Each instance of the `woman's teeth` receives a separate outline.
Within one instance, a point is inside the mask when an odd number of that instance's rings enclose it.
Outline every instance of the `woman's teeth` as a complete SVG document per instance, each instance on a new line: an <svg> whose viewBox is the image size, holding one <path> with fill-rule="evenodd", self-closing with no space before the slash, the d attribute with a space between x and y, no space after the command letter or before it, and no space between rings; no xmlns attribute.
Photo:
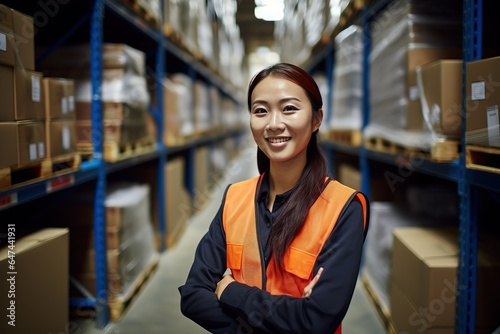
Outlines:
<svg viewBox="0 0 500 334"><path fill-rule="evenodd" d="M267 140L272 143L280 143L285 142L290 140L290 138L268 138Z"/></svg>

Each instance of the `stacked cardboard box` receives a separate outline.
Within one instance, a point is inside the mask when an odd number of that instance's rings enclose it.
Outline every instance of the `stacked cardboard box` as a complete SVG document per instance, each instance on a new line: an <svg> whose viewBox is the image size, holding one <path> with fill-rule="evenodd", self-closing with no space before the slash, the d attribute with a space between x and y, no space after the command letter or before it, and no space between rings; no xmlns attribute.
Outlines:
<svg viewBox="0 0 500 334"><path fill-rule="evenodd" d="M369 82L370 94L370 122L363 132L366 138L378 137L403 146L428 150L433 145L433 139L430 135L423 118L420 95L416 79L416 68L420 65L426 64L440 59L461 59L462 13L459 6L453 1L448 1L449 5L443 7L444 3L437 6L433 1L400 0L393 3L377 15L371 25L372 39L372 46L369 60L370 64Z"/></svg>
<svg viewBox="0 0 500 334"><path fill-rule="evenodd" d="M416 72L423 118L432 136L438 140L442 139L445 140L452 139L459 140L461 136L462 115L462 69L463 63L461 59L441 59L417 67Z"/></svg>
<svg viewBox="0 0 500 334"><path fill-rule="evenodd" d="M43 85L45 97L45 118L46 116L45 128L47 139L47 157L56 157L77 152L76 141L76 128L75 95L74 80L66 78L51 78L45 77L43 80Z"/></svg>
<svg viewBox="0 0 500 334"><path fill-rule="evenodd" d="M165 166L165 178L166 200L165 211L166 217L166 243L167 247L171 247L175 245L183 233L190 217L191 217L193 209L192 201L190 195L185 186L185 161L183 157L176 157L168 161Z"/></svg>
<svg viewBox="0 0 500 334"><path fill-rule="evenodd" d="M105 202L105 212L106 224L105 228L107 268L108 295L111 301L119 300L126 301L135 293L157 263L158 255L156 248L150 209L151 202L150 185L126 182L112 182L108 186ZM68 226L68 221L71 220L70 257L70 273L87 291L94 295L96 294L96 271L93 218L93 209L94 197L93 192L85 189L77 194L73 194L67 205L58 209L58 215L50 218L52 226ZM82 291L74 284L70 290L71 296L82 297Z"/></svg>
<svg viewBox="0 0 500 334"><path fill-rule="evenodd" d="M466 76L467 80L466 85L466 145L473 145L500 148L500 137L499 114L500 95L498 94L498 90L500 79L500 57L493 57L467 63L466 68Z"/></svg>
<svg viewBox="0 0 500 334"><path fill-rule="evenodd" d="M193 88L194 110L194 122L195 132L196 136L202 136L207 134L212 128L212 119L210 113L210 108L209 91L208 86L202 79L198 79L194 81Z"/></svg>
<svg viewBox="0 0 500 334"><path fill-rule="evenodd" d="M194 102L193 81L188 75L181 73L172 73L165 77L163 81L164 100L163 111L163 140L166 146L173 146L184 143L187 139L194 135L195 131L194 115Z"/></svg>
<svg viewBox="0 0 500 334"><path fill-rule="evenodd" d="M6 168L39 161L46 157L46 143L44 125L44 98L42 90L42 73L35 71L34 53L33 18L20 12L0 4L0 138L0 143L2 151L0 158L0 168Z"/></svg>
<svg viewBox="0 0 500 334"><path fill-rule="evenodd" d="M0 297L3 319L0 325L0 332L17 334L32 333L65 333L69 322L69 309L68 305L69 289L69 232L67 228L45 228L23 236L16 235L15 252L8 242L0 235L0 244L7 245L0 248L0 265L3 269L0 278L0 287L3 292ZM11 270L6 270L11 263L15 263ZM46 304L50 300L50 307Z"/></svg>
<svg viewBox="0 0 500 334"><path fill-rule="evenodd" d="M457 271L459 255L458 228L433 228L405 227L393 229L393 245L391 255L392 266L390 275L391 279L390 298L391 317L397 333L455 333L455 321L456 301L465 287L457 283ZM477 269L475 333L492 333L500 324L495 304L500 296L500 287L498 283L500 276L500 262L498 258L499 241L484 235L480 235L478 244Z"/></svg>
<svg viewBox="0 0 500 334"><path fill-rule="evenodd" d="M92 103L92 88L90 74L90 48L86 45L67 46L61 47L56 50L39 65L46 76L70 78L74 80L75 86L76 132L78 150L84 153L92 152L93 138L97 135L102 136L103 142L123 146L129 144L135 144L145 141L152 142L154 135L148 132L148 106L150 102L150 96L147 88L145 54L141 51L124 44L113 44L109 43L103 45L102 56L103 63L101 95L104 127L101 133L93 134L91 113Z"/></svg>
<svg viewBox="0 0 500 334"><path fill-rule="evenodd" d="M361 104L363 92L362 84L363 64L362 60L363 52L363 32L361 26L353 25L344 30L335 37L335 44L337 52L335 54L335 67L333 75L333 97L331 114L329 127L330 129L351 130L361 130L362 124L362 104Z"/></svg>

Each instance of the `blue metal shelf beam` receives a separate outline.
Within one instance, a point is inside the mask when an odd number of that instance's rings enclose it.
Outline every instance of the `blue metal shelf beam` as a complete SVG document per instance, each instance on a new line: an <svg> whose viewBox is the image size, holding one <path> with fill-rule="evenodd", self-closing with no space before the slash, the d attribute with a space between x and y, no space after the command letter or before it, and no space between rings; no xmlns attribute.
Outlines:
<svg viewBox="0 0 500 334"><path fill-rule="evenodd" d="M463 0L463 67L462 90L462 127L461 136L462 144L460 155L460 178L458 182L460 201L459 244L459 260L457 274L457 287L462 288L457 296L455 326L457 333L475 333L476 297L477 273L478 224L477 220L478 214L478 203L471 198L470 172L466 168L465 148L466 138L466 105L467 101L466 88L466 64L471 61L480 59L482 55L482 0Z"/></svg>
<svg viewBox="0 0 500 334"><path fill-rule="evenodd" d="M106 224L105 216L106 174L105 164L103 158L103 140L104 134L103 130L102 107L102 46L103 24L105 0L95 0L92 15L90 37L91 65L90 71L91 83L92 128L93 156L96 161L101 165L98 169L97 181L95 190L94 207L94 244L95 256L96 290L96 301L95 305L96 315L96 323L98 328L103 328L109 323L107 270Z"/></svg>

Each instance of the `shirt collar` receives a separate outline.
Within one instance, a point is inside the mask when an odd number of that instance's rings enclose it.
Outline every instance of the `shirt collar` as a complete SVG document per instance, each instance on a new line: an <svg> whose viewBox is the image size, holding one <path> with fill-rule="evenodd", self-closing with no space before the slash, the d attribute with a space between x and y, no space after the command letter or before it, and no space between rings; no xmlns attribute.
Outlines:
<svg viewBox="0 0 500 334"><path fill-rule="evenodd" d="M265 201L263 202L268 204L270 187L269 184L269 174L267 171L264 175L261 185L260 189L260 193L258 197L257 197L259 202ZM286 201L290 196L293 192L295 190L296 186L293 187L293 188L289 190L284 193L276 195L275 203L279 205Z"/></svg>

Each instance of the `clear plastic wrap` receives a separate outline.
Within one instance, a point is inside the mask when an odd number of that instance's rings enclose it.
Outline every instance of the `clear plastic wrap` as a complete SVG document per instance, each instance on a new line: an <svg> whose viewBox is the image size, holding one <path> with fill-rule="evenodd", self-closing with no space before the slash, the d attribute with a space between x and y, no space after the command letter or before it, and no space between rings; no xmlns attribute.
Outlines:
<svg viewBox="0 0 500 334"><path fill-rule="evenodd" d="M332 111L330 121L330 129L361 129L362 123L362 88L363 54L363 32L360 26L352 25L337 35L335 39L335 65L333 82Z"/></svg>
<svg viewBox="0 0 500 334"><path fill-rule="evenodd" d="M380 137L402 145L415 148L428 149L432 146L433 140L423 118L420 102L419 91L416 81L416 67L439 59L449 58L454 59L461 58L461 6L450 0L448 5L433 2L429 0L418 1L414 0L403 0L392 3L376 17L371 26L372 40L372 46L369 58L370 68L369 78L370 100L370 121L364 131L364 138Z"/></svg>

